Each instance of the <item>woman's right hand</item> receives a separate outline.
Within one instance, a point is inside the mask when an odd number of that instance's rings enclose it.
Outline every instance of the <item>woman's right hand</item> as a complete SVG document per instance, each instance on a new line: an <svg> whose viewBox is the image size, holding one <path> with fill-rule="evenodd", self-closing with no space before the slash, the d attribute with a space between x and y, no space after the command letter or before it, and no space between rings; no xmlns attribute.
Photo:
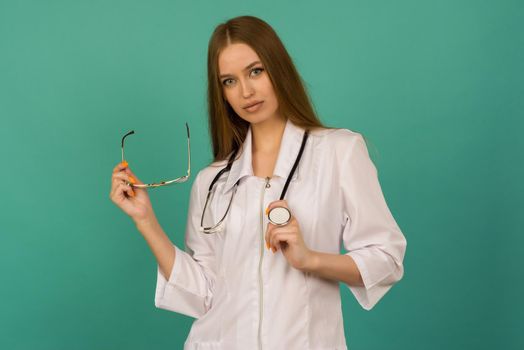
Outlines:
<svg viewBox="0 0 524 350"><path fill-rule="evenodd" d="M129 216L137 223L151 221L156 219L146 188L138 188L132 187L126 182L138 184L142 184L142 183L129 168L127 162L125 161L122 163L117 164L113 170L112 177L112 183L110 195L110 199Z"/></svg>

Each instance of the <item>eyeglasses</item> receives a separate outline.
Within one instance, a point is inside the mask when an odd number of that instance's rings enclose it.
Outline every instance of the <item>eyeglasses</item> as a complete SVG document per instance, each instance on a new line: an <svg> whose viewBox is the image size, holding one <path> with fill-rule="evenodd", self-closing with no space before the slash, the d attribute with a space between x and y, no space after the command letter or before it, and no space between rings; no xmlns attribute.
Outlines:
<svg viewBox="0 0 524 350"><path fill-rule="evenodd" d="M190 134L189 127L186 121L187 139L187 157L188 163L187 174L172 180L166 181L162 181L157 183L137 184L129 184L130 186L138 188L153 188L178 183L182 183L188 180L190 176L190 165L191 161L190 152ZM135 133L133 129L122 137L121 145L122 153L122 163L125 159L124 154L124 142L126 137L130 135Z"/></svg>

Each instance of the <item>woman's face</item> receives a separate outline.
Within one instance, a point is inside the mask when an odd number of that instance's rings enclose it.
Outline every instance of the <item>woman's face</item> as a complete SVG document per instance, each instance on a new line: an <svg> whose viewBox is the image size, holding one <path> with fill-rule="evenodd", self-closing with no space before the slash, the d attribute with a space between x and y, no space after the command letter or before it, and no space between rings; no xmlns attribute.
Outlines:
<svg viewBox="0 0 524 350"><path fill-rule="evenodd" d="M219 76L224 96L235 112L243 119L254 125L272 118L278 118L278 102L269 76L256 52L249 46L243 43L234 43L223 49L218 58ZM255 103L259 103L251 108L247 108Z"/></svg>

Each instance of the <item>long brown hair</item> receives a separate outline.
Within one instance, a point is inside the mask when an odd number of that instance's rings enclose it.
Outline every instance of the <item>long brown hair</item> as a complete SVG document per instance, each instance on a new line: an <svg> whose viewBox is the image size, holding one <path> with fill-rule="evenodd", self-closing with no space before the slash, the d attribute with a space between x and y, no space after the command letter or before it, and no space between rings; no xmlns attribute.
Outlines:
<svg viewBox="0 0 524 350"><path fill-rule="evenodd" d="M208 101L209 129L212 141L214 161L224 160L232 151L238 150L244 142L249 126L248 122L240 118L225 99L219 77L218 58L222 50L229 45L235 43L243 43L248 45L257 53L271 80L279 106L279 111L294 124L307 129L323 127L315 112L302 80L281 40L271 26L263 20L253 16L238 16L218 25L211 36L208 47Z"/></svg>

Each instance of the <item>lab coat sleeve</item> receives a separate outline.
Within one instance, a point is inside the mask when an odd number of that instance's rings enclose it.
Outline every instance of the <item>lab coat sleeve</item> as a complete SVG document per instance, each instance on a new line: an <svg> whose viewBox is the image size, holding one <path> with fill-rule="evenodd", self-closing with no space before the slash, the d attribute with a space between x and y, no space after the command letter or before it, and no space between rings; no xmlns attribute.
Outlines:
<svg viewBox="0 0 524 350"><path fill-rule="evenodd" d="M176 254L175 259L169 279L164 278L157 264L157 281L155 295L155 307L168 310L197 318L203 316L210 308L212 303L214 286L216 276L214 268L214 235L203 234L199 231L202 202L199 180L200 172L193 184L190 197L186 229L185 238L186 252L173 244Z"/></svg>
<svg viewBox="0 0 524 350"><path fill-rule="evenodd" d="M348 286L360 305L366 310L370 310L403 275L403 260L407 243L405 238L387 206L378 178L377 170L369 156L365 141L360 133L353 133L348 144L346 142L344 155L340 157L341 167L340 182L344 213L342 240L347 253L355 262L361 274L364 286Z"/></svg>

